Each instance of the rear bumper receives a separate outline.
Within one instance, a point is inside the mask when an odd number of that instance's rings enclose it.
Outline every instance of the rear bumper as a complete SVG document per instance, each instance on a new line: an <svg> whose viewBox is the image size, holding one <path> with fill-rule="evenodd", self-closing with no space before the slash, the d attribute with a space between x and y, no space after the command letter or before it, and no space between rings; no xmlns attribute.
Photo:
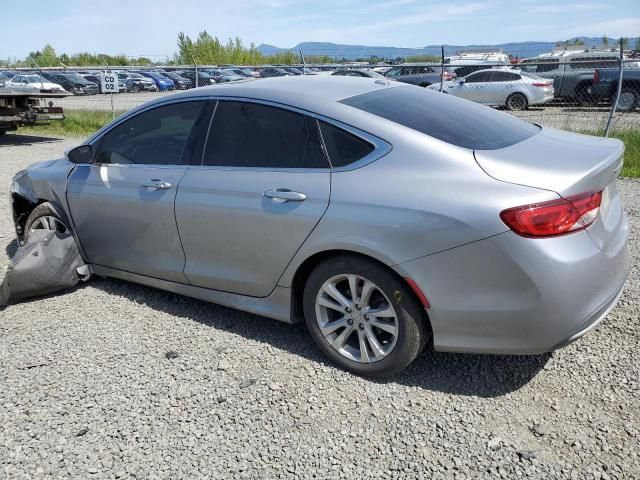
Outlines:
<svg viewBox="0 0 640 480"><path fill-rule="evenodd" d="M550 239L527 239L508 232L481 241L398 265L394 268L401 275L415 280L429 300L431 307L428 312L432 327L435 349L441 351L506 354L535 354L552 351L576 340L596 326L617 303L630 268L630 259L627 245L628 225L625 219L608 250L600 250L585 231Z"/></svg>

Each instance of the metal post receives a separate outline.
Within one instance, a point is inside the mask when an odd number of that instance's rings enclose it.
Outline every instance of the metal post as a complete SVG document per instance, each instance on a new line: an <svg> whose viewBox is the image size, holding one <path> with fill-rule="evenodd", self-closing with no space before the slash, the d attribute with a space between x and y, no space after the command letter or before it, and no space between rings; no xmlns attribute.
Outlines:
<svg viewBox="0 0 640 480"><path fill-rule="evenodd" d="M115 119L114 100L113 96L115 92L111 92L110 95L110 101L111 107L112 119ZM112 75L111 69L105 57L102 57L103 61L105 64L107 68L107 72ZM119 82L115 85L119 86Z"/></svg>
<svg viewBox="0 0 640 480"><path fill-rule="evenodd" d="M42 77L42 71L41 67L37 64L33 58L33 57L30 56L29 58L34 65L38 68L41 86L41 89L45 89L44 88Z"/></svg>
<svg viewBox="0 0 640 480"><path fill-rule="evenodd" d="M198 88L199 84L198 76L198 72L197 63L194 56L193 55L189 49L188 52L192 60L194 66L195 72L195 88Z"/></svg>
<svg viewBox="0 0 640 480"><path fill-rule="evenodd" d="M617 108L617 106L621 92L623 76L623 61L624 57L623 42L623 38L620 38L620 47L619 68L619 72L617 90L615 98L612 102L611 108L608 119L604 134L604 137L608 137L611 123L613 115Z"/></svg>
<svg viewBox="0 0 640 480"><path fill-rule="evenodd" d="M299 49L299 51L301 58L303 66L302 71L304 76L305 73L306 75L306 73L305 69L306 65L305 59L303 53L301 49Z"/></svg>
<svg viewBox="0 0 640 480"><path fill-rule="evenodd" d="M441 75L440 92L444 91L443 90L444 72L445 59L444 52L444 45L441 45Z"/></svg>

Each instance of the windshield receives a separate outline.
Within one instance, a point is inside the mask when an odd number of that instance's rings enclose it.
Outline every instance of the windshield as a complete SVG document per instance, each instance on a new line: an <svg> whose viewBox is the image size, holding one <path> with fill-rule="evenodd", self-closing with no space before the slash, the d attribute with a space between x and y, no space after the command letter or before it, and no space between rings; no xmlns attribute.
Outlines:
<svg viewBox="0 0 640 480"><path fill-rule="evenodd" d="M401 74L401 70L398 68L393 68L384 74L388 77L397 76Z"/></svg>
<svg viewBox="0 0 640 480"><path fill-rule="evenodd" d="M451 144L471 149L488 150L503 148L523 141L538 133L540 127L487 107L449 95L412 86L404 86L378 90L344 99L342 103L378 116Z"/></svg>

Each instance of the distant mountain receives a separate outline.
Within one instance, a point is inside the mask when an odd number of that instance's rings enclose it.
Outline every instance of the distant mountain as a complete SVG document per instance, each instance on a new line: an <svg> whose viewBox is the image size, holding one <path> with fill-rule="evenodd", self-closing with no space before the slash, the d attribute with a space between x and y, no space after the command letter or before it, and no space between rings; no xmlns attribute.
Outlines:
<svg viewBox="0 0 640 480"><path fill-rule="evenodd" d="M261 44L256 48L265 55L272 55L279 52L292 51L297 54L301 50L304 55L325 55L333 58L353 60L358 59L367 59L373 57L388 59L426 54L440 56L441 52L441 45L430 45L420 48L406 48L382 46L348 45L325 42L303 42L291 48L282 48L266 44ZM444 44L445 55L450 55L463 51L484 51L492 49L498 49L515 57L521 58L534 56L550 51L555 47L557 42L516 42L493 45L458 45ZM583 42L585 48L603 48L603 37L576 37L567 42L578 40ZM615 38L608 38L608 47L613 48L616 42ZM637 45L637 38L632 38L628 40L631 46Z"/></svg>

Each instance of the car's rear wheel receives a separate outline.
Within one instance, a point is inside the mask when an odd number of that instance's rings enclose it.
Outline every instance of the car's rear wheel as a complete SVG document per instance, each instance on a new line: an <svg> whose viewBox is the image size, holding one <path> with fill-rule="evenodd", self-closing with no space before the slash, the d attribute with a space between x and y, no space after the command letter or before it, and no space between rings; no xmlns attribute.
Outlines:
<svg viewBox="0 0 640 480"><path fill-rule="evenodd" d="M506 102L506 106L508 110L517 111L526 109L528 105L527 97L523 94L517 92L512 94L507 98Z"/></svg>
<svg viewBox="0 0 640 480"><path fill-rule="evenodd" d="M60 233L66 233L69 229L62 219L61 220L49 203L45 202L37 206L28 217L24 229L24 238L25 242L28 241L29 236L33 231L42 230L56 231Z"/></svg>
<svg viewBox="0 0 640 480"><path fill-rule="evenodd" d="M620 96L616 107L616 111L626 112L631 111L638 106L638 103L640 103L640 93L637 88L627 87L623 87L621 90Z"/></svg>
<svg viewBox="0 0 640 480"><path fill-rule="evenodd" d="M306 283L303 302L306 325L320 350L335 363L346 369L363 376L380 377L392 375L404 369L417 357L429 338L429 330L424 310L405 283L385 267L369 259L353 256L340 256L328 260L318 265L311 273Z"/></svg>

